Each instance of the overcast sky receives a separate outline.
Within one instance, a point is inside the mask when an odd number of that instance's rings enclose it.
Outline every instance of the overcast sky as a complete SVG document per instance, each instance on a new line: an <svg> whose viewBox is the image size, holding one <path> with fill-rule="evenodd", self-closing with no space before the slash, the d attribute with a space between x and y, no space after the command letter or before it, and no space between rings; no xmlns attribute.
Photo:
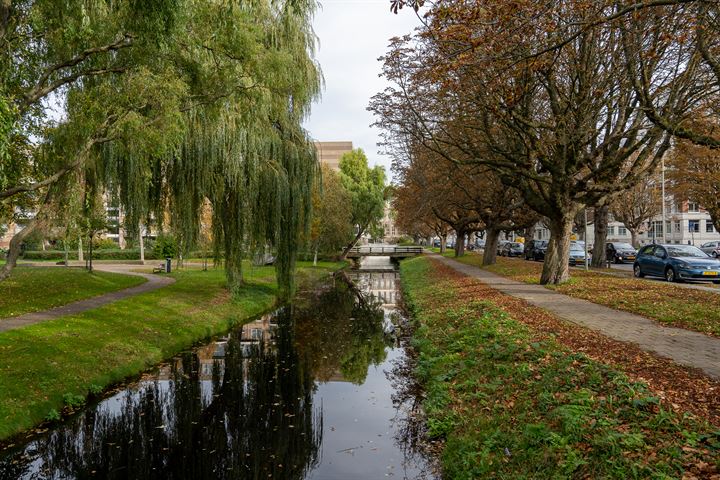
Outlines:
<svg viewBox="0 0 720 480"><path fill-rule="evenodd" d="M419 22L412 10L403 9L397 16L389 11L390 0L347 1L335 0L324 0L314 19L315 32L319 39L318 57L325 80L325 87L321 101L315 104L306 126L314 139L320 141L352 141L355 148L363 148L371 165L382 164L390 177L390 159L378 153L379 130L369 127L373 120L372 114L366 110L370 97L385 88L385 81L378 77L382 66L376 59L385 54L389 38L410 33Z"/></svg>

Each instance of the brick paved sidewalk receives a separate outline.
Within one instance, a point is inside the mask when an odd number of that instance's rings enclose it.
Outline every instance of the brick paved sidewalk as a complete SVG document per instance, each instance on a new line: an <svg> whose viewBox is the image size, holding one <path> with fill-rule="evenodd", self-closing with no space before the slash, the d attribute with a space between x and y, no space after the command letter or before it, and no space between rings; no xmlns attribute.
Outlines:
<svg viewBox="0 0 720 480"><path fill-rule="evenodd" d="M68 315L76 314L136 295L156 290L170 284L174 283L174 279L170 277L130 271L138 268L138 265L110 264L97 264L94 269L110 272L143 277L148 280L143 284L121 290L74 302L47 310L6 318L0 320L0 332L19 328ZM53 266L43 266L38 268L61 268Z"/></svg>
<svg viewBox="0 0 720 480"><path fill-rule="evenodd" d="M671 359L677 363L697 368L714 378L720 378L720 339L687 330L663 326L649 319L557 293L539 285L532 285L512 280L473 266L464 264L433 253L432 258L440 261L459 272L478 279L489 286L509 295L523 299L530 303L553 313L563 319L590 328L616 340L635 343L643 349Z"/></svg>

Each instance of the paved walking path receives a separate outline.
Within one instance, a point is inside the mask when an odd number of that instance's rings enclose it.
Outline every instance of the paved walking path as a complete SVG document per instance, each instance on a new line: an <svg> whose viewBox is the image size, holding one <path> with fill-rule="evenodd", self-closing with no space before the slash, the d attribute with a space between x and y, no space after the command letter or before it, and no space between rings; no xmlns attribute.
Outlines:
<svg viewBox="0 0 720 480"><path fill-rule="evenodd" d="M712 377L720 378L720 339L687 330L662 326L649 319L557 293L542 286L526 284L503 277L474 266L464 264L433 253L431 257L440 261L459 272L478 279L501 292L523 299L534 305L549 311L565 320L588 327L616 340L635 343L645 350L667 357L680 364L698 368Z"/></svg>
<svg viewBox="0 0 720 480"><path fill-rule="evenodd" d="M115 264L95 264L94 269L103 271L143 277L147 279L143 284L71 303L44 311L34 312L18 316L0 319L0 332L23 327L67 315L73 315L123 299L140 294L156 290L170 284L174 283L174 279L170 277L131 271L138 268L138 265ZM35 268L63 268L48 265Z"/></svg>

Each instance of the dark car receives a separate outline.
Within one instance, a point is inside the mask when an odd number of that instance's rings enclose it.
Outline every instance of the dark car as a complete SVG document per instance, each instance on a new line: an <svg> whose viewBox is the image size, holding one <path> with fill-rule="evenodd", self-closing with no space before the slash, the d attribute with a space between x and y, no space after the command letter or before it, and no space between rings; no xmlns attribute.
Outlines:
<svg viewBox="0 0 720 480"><path fill-rule="evenodd" d="M615 263L630 263L634 262L637 256L637 251L631 244L622 242L608 242L606 245L606 259Z"/></svg>
<svg viewBox="0 0 720 480"><path fill-rule="evenodd" d="M720 284L720 260L712 258L698 248L690 245L664 245L652 244L642 248L639 252L633 267L634 275L640 279L646 275L663 277L669 282L678 282L691 280L700 281L712 281L716 284Z"/></svg>
<svg viewBox="0 0 720 480"><path fill-rule="evenodd" d="M544 259L547 250L548 242L547 240L531 240L525 244L524 255L526 260L534 259L535 261L539 261Z"/></svg>
<svg viewBox="0 0 720 480"><path fill-rule="evenodd" d="M503 247L501 252L501 256L514 257L519 257L523 255L524 251L524 246L522 243L514 242L507 242Z"/></svg>
<svg viewBox="0 0 720 480"><path fill-rule="evenodd" d="M589 253L586 260L584 243L578 242L571 242L570 247L569 264L572 266L585 265L586 261L589 261Z"/></svg>

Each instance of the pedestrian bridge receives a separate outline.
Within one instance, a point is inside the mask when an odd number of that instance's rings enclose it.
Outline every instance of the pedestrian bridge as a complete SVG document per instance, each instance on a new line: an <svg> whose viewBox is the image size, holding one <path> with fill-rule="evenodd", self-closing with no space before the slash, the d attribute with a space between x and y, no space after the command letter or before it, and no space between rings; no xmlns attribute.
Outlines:
<svg viewBox="0 0 720 480"><path fill-rule="evenodd" d="M414 256L422 253L422 247L418 246L361 246L352 248L347 254L347 258L357 259L358 258L372 256L381 256L395 258L405 258Z"/></svg>

